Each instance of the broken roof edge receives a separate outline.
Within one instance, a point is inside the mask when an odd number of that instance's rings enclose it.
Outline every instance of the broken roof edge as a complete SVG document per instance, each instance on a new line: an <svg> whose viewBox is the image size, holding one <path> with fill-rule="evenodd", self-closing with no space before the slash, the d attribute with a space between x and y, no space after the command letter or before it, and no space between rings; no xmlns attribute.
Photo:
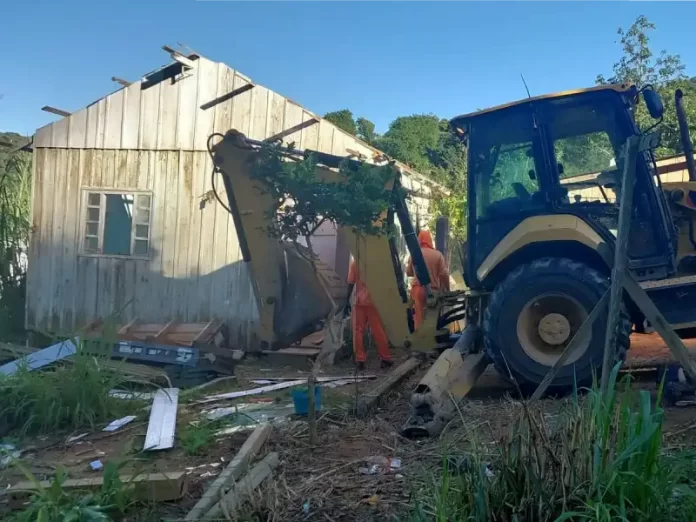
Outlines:
<svg viewBox="0 0 696 522"><path fill-rule="evenodd" d="M362 140L358 137L349 133L290 98L279 93L275 93L299 107L312 117L327 124L372 152L374 156L382 156L394 162L401 172L407 174L410 179L446 195L450 194L449 190L441 184L392 157ZM84 109L92 106L128 87L124 86L119 87L91 103L77 110L73 111L71 115L56 120L38 128L31 137L33 143L37 134L65 119L69 119L73 115ZM222 64L248 83L264 87L270 91L276 92L269 88L257 83L241 72L231 67L227 63L213 60L199 53L192 53L188 58L196 60L205 60L213 63ZM136 80L130 85L137 84L143 85L147 78L180 63L173 59L167 63L150 71Z"/></svg>

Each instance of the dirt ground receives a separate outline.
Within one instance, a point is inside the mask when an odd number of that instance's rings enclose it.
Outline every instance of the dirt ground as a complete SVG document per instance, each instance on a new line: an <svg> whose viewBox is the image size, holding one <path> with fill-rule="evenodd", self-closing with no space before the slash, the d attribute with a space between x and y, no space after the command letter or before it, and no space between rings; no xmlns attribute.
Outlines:
<svg viewBox="0 0 696 522"><path fill-rule="evenodd" d="M513 390L489 367L461 407L461 413L437 440L409 440L400 435L400 429L408 417L410 393L426 370L421 369L385 398L378 409L365 418L355 418L350 412L357 399L369 387L365 382L322 390L323 407L318 420L319 443L313 449L309 445L307 424L303 418L293 417L274 428L266 450L279 452L280 466L240 514L242 519L255 514L263 520L287 521L298 520L386 520L389 516L409 513L414 488L442 465L442 454L464 454L473 442L492 449L519 411L520 404L508 396ZM179 502L154 506L135 515L132 520L177 520L183 517L240 448L250 431L243 431L216 437L194 456L187 454L178 442L173 449L159 452L140 453L147 426L147 413L143 413L136 421L114 433L93 432L73 443L67 443L68 434L21 442L24 461L36 478L50 478L58 468L66 469L70 478L96 476L88 464L94 460L126 462L124 468L145 472L189 471L188 494ZM236 369L237 380L215 389L204 390L206 394L256 387L250 380L274 377L306 377L308 367L270 367L266 361L250 359ZM664 430L667 446L675 448L696 445L696 407L668 409ZM645 366L646 361L663 364L670 361L669 352L656 335L633 335L629 366ZM193 399L179 401L177 436L192 422L200 419L202 406ZM656 390L657 372L643 371L636 374L640 388ZM15 468L0 470L0 483L11 484L24 479ZM324 375L350 375L353 371L350 361L341 361ZM272 394L277 403L289 403L289 389ZM377 361L369 361L366 374L381 374ZM552 413L558 406L558 401L544 400L541 407ZM696 352L696 339L687 344ZM406 358L406 353L397 354L397 362ZM224 401L218 406L231 406L233 401Z"/></svg>

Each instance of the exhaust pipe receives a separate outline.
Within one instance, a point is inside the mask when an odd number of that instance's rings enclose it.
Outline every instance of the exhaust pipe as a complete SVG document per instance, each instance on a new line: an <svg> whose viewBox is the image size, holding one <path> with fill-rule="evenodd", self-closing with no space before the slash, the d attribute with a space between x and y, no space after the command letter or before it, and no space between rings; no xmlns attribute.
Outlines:
<svg viewBox="0 0 696 522"><path fill-rule="evenodd" d="M685 111L683 105L684 92L680 89L675 90L675 108L679 127L680 137L685 157L690 181L696 181L696 165L694 161L694 150L692 141L690 137L689 129Z"/></svg>

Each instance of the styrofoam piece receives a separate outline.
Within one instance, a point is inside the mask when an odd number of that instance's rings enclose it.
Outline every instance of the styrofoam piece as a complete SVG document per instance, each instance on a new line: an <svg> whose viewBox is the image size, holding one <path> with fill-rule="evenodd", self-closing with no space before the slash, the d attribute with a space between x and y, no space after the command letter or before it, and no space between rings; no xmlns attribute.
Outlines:
<svg viewBox="0 0 696 522"><path fill-rule="evenodd" d="M131 415L132 416L127 416L113 421L101 431L110 432L115 431L126 425L134 420L137 416Z"/></svg>

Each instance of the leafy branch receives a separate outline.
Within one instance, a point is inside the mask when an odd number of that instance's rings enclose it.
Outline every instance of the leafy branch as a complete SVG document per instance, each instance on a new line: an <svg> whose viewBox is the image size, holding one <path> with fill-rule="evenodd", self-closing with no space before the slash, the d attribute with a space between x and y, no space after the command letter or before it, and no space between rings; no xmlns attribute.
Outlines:
<svg viewBox="0 0 696 522"><path fill-rule="evenodd" d="M273 222L267 231L270 235L292 241L310 236L326 220L368 235L377 235L386 231L386 223L381 223L380 218L389 207L393 196L391 185L399 176L397 169L391 164L381 166L347 161L340 163L338 170L341 182L328 182L319 178L316 158L312 155L296 161L287 160L288 150L279 143L263 144L254 161L252 177L263 181L276 205L268 211Z"/></svg>

